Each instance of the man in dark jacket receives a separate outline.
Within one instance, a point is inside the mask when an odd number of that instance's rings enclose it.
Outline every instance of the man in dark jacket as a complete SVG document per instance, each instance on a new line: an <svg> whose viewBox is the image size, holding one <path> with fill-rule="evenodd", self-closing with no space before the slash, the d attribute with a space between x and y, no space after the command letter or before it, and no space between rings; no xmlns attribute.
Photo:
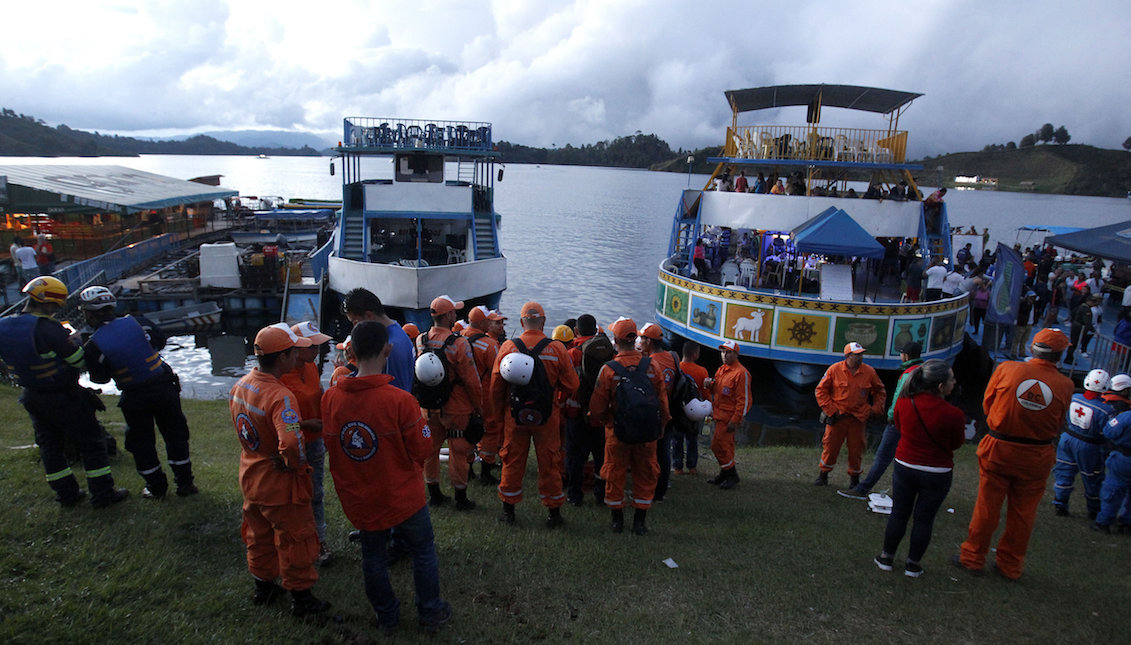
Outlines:
<svg viewBox="0 0 1131 645"><path fill-rule="evenodd" d="M1091 307L1099 303L1099 296L1090 295L1072 310L1071 327L1071 344L1068 349L1065 358L1067 364L1074 364L1074 354L1078 347L1082 357L1088 358L1086 347L1095 330Z"/></svg>

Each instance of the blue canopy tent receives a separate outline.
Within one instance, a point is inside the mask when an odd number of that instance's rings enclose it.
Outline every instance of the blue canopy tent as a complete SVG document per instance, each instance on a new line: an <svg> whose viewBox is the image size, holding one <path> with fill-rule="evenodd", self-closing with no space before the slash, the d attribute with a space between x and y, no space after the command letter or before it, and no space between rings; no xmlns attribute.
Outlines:
<svg viewBox="0 0 1131 645"><path fill-rule="evenodd" d="M1131 263L1131 221L1125 221L1119 223L1070 233L1054 235L1046 238L1044 242L1060 247L1097 257L1120 262Z"/></svg>
<svg viewBox="0 0 1131 645"><path fill-rule="evenodd" d="M791 234L795 247L803 253L843 256L855 256L880 258L884 256L885 248L868 232L864 229L844 210L834 207L829 207L793 230Z"/></svg>

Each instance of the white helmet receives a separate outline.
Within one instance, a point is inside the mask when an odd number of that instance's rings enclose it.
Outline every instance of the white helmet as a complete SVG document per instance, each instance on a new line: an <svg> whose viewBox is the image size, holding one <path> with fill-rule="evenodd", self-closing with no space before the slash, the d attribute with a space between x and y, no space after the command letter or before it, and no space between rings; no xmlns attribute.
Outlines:
<svg viewBox="0 0 1131 645"><path fill-rule="evenodd" d="M684 412L688 419L695 421L700 421L711 415L712 411L712 403L708 401L696 398L686 403L683 407Z"/></svg>
<svg viewBox="0 0 1131 645"><path fill-rule="evenodd" d="M1131 377L1126 374L1117 374L1111 378L1109 386L1110 390L1115 391L1121 391L1130 387L1131 387Z"/></svg>
<svg viewBox="0 0 1131 645"><path fill-rule="evenodd" d="M1087 375L1083 383L1085 389L1090 391L1103 393L1107 390L1110 380L1109 373L1102 369L1093 369Z"/></svg>
<svg viewBox="0 0 1131 645"><path fill-rule="evenodd" d="M513 352L504 356L500 363L500 376L508 383L514 385L525 385L529 383L531 379L534 367L534 358L524 353L518 352Z"/></svg>
<svg viewBox="0 0 1131 645"><path fill-rule="evenodd" d="M415 362L415 374L417 379L426 386L436 386L443 382L445 375L444 365L440 358L434 353L428 352L421 355Z"/></svg>
<svg viewBox="0 0 1131 645"><path fill-rule="evenodd" d="M116 305L116 298L112 292L107 288L103 286L91 286L83 290L80 294L81 307L85 310L92 311Z"/></svg>

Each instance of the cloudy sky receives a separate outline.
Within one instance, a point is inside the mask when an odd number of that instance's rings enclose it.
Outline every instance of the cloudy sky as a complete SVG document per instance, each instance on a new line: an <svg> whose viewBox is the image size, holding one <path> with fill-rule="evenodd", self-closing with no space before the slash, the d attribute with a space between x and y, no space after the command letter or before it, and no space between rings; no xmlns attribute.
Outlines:
<svg viewBox="0 0 1131 645"><path fill-rule="evenodd" d="M1131 133L1130 14L1122 1L983 0L716 2L665 0L419 0L415 2L327 0L40 0L5 3L0 41L0 106L79 129L146 135L249 128L308 131L336 140L343 116L356 115L492 121L496 139L541 146L589 143L639 131L657 134L675 147L692 148L719 144L730 117L723 90L776 84L845 83L922 92L900 122L910 132L911 156L982 148L986 143L1014 141L1046 122L1066 126L1074 142L1116 149ZM882 127L881 117L825 110L824 124ZM804 108L749 116L745 123L804 123Z"/></svg>

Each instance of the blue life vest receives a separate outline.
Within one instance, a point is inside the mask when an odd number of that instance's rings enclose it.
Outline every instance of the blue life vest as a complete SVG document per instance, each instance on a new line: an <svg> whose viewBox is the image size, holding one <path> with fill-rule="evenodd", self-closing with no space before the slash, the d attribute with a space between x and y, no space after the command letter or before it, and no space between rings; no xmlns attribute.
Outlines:
<svg viewBox="0 0 1131 645"><path fill-rule="evenodd" d="M141 385L166 374L165 365L158 352L151 347L146 332L136 320L129 316L123 316L114 319L98 328L90 339L102 353L111 370L111 375L118 388L123 390Z"/></svg>
<svg viewBox="0 0 1131 645"><path fill-rule="evenodd" d="M41 317L28 313L0 319L0 357L14 372L22 386L33 389L53 389L77 384L79 372L53 351L41 356L36 350L35 335L37 324Z"/></svg>

